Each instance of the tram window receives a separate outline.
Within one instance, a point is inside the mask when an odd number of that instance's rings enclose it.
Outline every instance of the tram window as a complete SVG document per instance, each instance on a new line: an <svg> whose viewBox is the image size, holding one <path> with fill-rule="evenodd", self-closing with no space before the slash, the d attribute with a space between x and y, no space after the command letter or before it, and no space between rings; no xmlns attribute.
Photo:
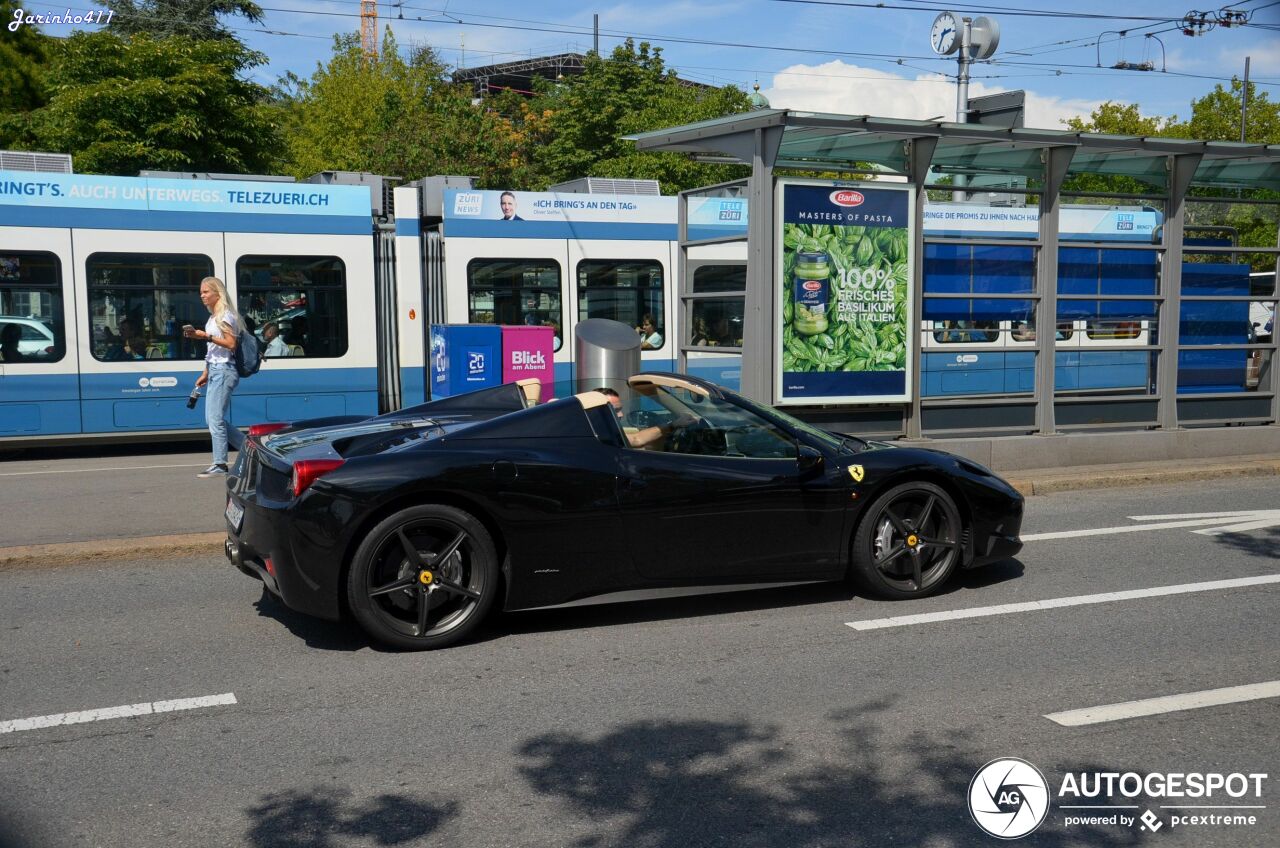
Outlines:
<svg viewBox="0 0 1280 848"><path fill-rule="evenodd" d="M60 262L55 254L44 252L12 251L0 249L0 361L6 364L25 363L49 363L61 360L66 352L65 323Z"/></svg>
<svg viewBox="0 0 1280 848"><path fill-rule="evenodd" d="M1130 320L1089 320L1086 325L1086 336L1091 340L1114 340L1119 341L1137 339L1141 333L1141 322Z"/></svg>
<svg viewBox="0 0 1280 848"><path fill-rule="evenodd" d="M646 315L652 316L656 332L663 340L649 349L656 349L666 346L666 333L664 325L664 295L662 265L655 261L611 260L586 260L577 264L578 298L579 319L598 318L614 320L639 329Z"/></svg>
<svg viewBox="0 0 1280 848"><path fill-rule="evenodd" d="M690 332L690 345L712 347L741 347L743 334L744 298L725 298L700 298L692 300L692 326Z"/></svg>
<svg viewBox="0 0 1280 848"><path fill-rule="evenodd" d="M1014 341L1025 342L1034 342L1036 338L1035 322L1030 320L1015 322L1011 332L1011 337ZM1055 333L1055 341L1065 341L1071 339L1074 333L1073 326L1070 322L1058 324Z"/></svg>
<svg viewBox="0 0 1280 848"><path fill-rule="evenodd" d="M182 338L182 328L186 323L202 329L209 315L199 298L199 282L214 272L213 262L208 256L187 254L94 253L86 261L86 270L90 323L90 349L94 358L103 361L154 359L169 360L200 360L206 351L206 342Z"/></svg>
<svg viewBox="0 0 1280 848"><path fill-rule="evenodd" d="M990 343L996 341L999 335L999 325L997 321L977 320L944 320L935 322L934 337L937 342L944 343L972 344L977 343Z"/></svg>
<svg viewBox="0 0 1280 848"><path fill-rule="evenodd" d="M468 322L476 324L551 326L554 330L554 349L559 350L562 344L561 266L551 259L473 259L467 267Z"/></svg>
<svg viewBox="0 0 1280 848"><path fill-rule="evenodd" d="M723 265L703 265L695 268L693 272L692 287L692 293L739 292L745 292L746 284L746 264L725 264Z"/></svg>
<svg viewBox="0 0 1280 848"><path fill-rule="evenodd" d="M342 260L333 256L256 256L242 256L236 263L237 305L248 326L262 342L263 355L269 357L333 358L343 356L348 348L347 306L345 266Z"/></svg>

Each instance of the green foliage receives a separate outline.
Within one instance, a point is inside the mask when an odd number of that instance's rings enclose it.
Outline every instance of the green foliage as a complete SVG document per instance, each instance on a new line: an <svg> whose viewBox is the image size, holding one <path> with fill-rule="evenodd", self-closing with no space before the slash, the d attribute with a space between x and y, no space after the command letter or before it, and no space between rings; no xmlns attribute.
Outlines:
<svg viewBox="0 0 1280 848"><path fill-rule="evenodd" d="M238 173L270 170L275 167L280 138L264 100L267 91L239 75L263 60L234 39L198 40L182 37L156 39L143 35L123 39L107 31L90 33L78 33L57 42L49 79L51 95L49 104L31 114L32 146L37 149L72 153L77 172L129 175L141 169L217 171Z"/></svg>
<svg viewBox="0 0 1280 848"><path fill-rule="evenodd" d="M35 26L20 26L16 31L0 30L0 81L0 113L25 111L41 105L45 100L43 64L46 58L48 39ZM12 22L18 6L11 0L0 0L0 20Z"/></svg>
<svg viewBox="0 0 1280 848"><path fill-rule="evenodd" d="M196 39L230 39L235 37L219 20L219 16L240 16L255 24L263 20L263 10L251 0L106 0L106 5L114 13L108 26L113 33L125 36L143 34L158 38L181 36Z"/></svg>
<svg viewBox="0 0 1280 848"><path fill-rule="evenodd" d="M277 108L285 126L291 174L301 177L328 169L368 171L410 179L435 174L472 174L488 180L500 179L503 185L523 185L515 176L523 165L513 154L517 144L510 121L493 111L472 107L468 87L449 83L446 68L430 48L419 49L405 62L389 29L378 59L364 59L357 35L336 36L330 62L317 68L308 81L288 77L277 90Z"/></svg>
<svg viewBox="0 0 1280 848"><path fill-rule="evenodd" d="M694 163L681 154L639 152L623 135L745 112L751 107L747 94L733 87L707 88L686 85L666 68L659 49L628 40L607 58L589 54L584 73L555 84L540 86L531 111L546 120L533 135L542 142L528 148L542 185L585 176L659 179L664 194L746 176L745 167Z"/></svg>

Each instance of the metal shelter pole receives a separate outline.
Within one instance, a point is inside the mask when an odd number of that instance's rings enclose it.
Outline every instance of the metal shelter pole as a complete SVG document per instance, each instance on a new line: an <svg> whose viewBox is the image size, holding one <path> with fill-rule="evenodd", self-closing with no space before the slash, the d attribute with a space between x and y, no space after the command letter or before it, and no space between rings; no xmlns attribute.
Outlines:
<svg viewBox="0 0 1280 848"><path fill-rule="evenodd" d="M1039 236L1040 245L1036 267L1036 288L1039 298L1036 306L1035 419L1037 434L1056 435L1055 407L1056 343L1060 200L1059 193L1075 151L1073 146L1046 147L1042 152L1045 178L1045 187L1040 199Z"/></svg>
<svg viewBox="0 0 1280 848"><path fill-rule="evenodd" d="M920 330L923 302L925 186L928 172L938 141L938 137L917 137L906 142L909 181L915 188L916 195L913 213L911 254L915 260L912 266L909 291L912 307L910 313L913 317L907 326L908 360L915 385L908 387L911 392L911 401L904 410L904 436L909 439L922 439L922 388L921 335Z"/></svg>
<svg viewBox="0 0 1280 848"><path fill-rule="evenodd" d="M1184 198L1203 155L1198 153L1168 156L1169 188L1162 243L1165 249L1161 261L1161 291L1163 295L1157 322L1159 337L1157 368L1157 391L1159 398L1158 424L1163 429L1178 429L1177 393L1178 375L1179 325L1181 313L1181 288L1183 241L1185 226Z"/></svg>
<svg viewBox="0 0 1280 848"><path fill-rule="evenodd" d="M743 345L741 379L741 391L744 396L761 403L771 404L774 372L774 329L778 305L774 290L774 233L775 223L773 169L783 132L782 125L754 129L754 147L751 157L752 171L749 182L748 258L743 327Z"/></svg>

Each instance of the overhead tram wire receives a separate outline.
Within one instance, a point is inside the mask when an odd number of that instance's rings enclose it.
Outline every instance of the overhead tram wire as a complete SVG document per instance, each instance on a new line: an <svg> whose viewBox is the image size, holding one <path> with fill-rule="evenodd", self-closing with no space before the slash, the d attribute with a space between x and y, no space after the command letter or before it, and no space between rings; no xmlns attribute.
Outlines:
<svg viewBox="0 0 1280 848"><path fill-rule="evenodd" d="M1172 19L1166 17L1127 15L1115 15L1069 11L1027 9L1008 7L980 6L970 6L970 11L981 11L1009 16L1061 18L1076 20L1099 20L1167 22ZM951 5L901 6L888 3L864 2L850 2L850 0L769 0L769 2L836 7L878 9L888 9L912 11L952 11L955 7ZM1234 26L1249 26L1248 22Z"/></svg>

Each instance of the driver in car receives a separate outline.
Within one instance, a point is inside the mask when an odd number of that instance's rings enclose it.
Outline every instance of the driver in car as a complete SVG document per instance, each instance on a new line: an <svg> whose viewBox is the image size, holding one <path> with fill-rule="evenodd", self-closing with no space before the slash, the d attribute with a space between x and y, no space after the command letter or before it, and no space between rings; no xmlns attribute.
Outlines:
<svg viewBox="0 0 1280 848"><path fill-rule="evenodd" d="M617 391L611 388L604 387L595 390L607 397L631 447L648 450L663 450L663 442L674 430L692 423L692 416L682 416L659 426L651 426L642 429L627 425L621 399Z"/></svg>

